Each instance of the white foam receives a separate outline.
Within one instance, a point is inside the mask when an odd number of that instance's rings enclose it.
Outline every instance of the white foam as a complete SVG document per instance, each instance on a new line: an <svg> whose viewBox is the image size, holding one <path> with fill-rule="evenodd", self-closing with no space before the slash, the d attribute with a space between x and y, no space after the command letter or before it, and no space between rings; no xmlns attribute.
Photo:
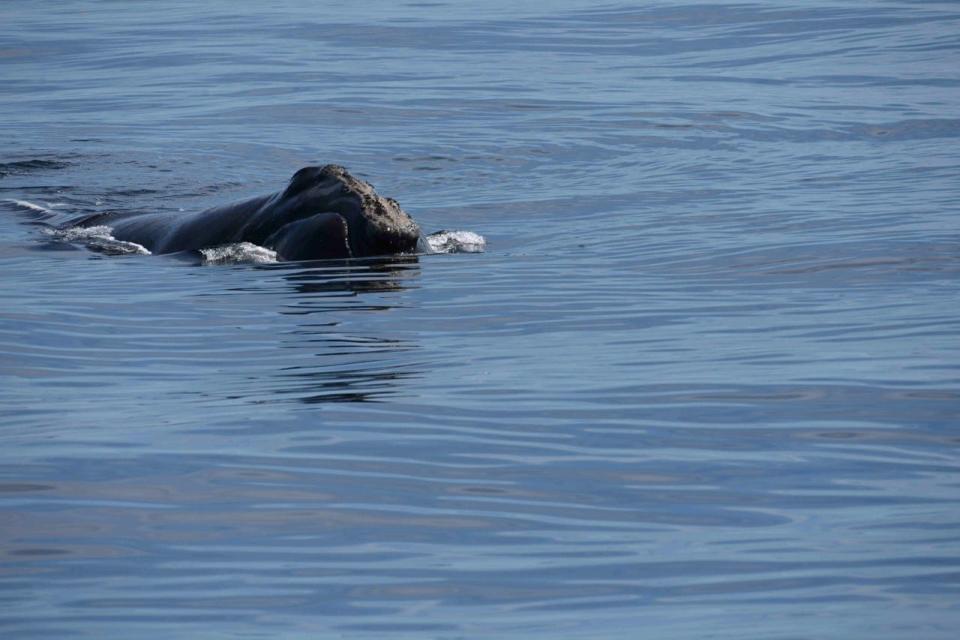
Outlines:
<svg viewBox="0 0 960 640"><path fill-rule="evenodd" d="M232 244L200 250L204 258L203 264L272 264L278 261L276 252L249 242Z"/></svg>
<svg viewBox="0 0 960 640"><path fill-rule="evenodd" d="M112 228L104 225L86 227L74 227L62 229L44 229L43 232L60 241L67 242L80 242L95 250L112 255L148 255L152 253L140 244L116 239L112 235Z"/></svg>
<svg viewBox="0 0 960 640"><path fill-rule="evenodd" d="M425 238L431 253L476 253L483 252L486 244L485 239L480 235L470 231L448 231L444 230L429 235Z"/></svg>
<svg viewBox="0 0 960 640"><path fill-rule="evenodd" d="M112 228L104 225L84 227L74 227L62 229L44 229L43 232L55 237L56 239L69 242L78 241L83 241L89 239L114 239L112 235Z"/></svg>

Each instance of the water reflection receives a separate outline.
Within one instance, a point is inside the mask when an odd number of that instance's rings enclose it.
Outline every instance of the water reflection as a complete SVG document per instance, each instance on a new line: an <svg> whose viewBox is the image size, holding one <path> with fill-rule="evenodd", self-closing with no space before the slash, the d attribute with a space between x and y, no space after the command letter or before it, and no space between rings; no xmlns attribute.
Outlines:
<svg viewBox="0 0 960 640"><path fill-rule="evenodd" d="M379 332L358 332L346 325L357 324L354 318L339 318L337 314L347 308L351 314L364 311L378 313L389 312L400 306L400 299L393 295L405 291L420 273L416 256L398 256L384 259L315 263L309 266L284 266L280 270L292 294L278 311L281 315L302 316L296 327L281 336L280 348L299 354L292 364L275 373L274 394L283 400L292 397L305 404L340 402L370 402L396 395L402 382L418 376L420 372L411 367L407 355L419 346L410 340ZM317 315L334 316L316 322Z"/></svg>
<svg viewBox="0 0 960 640"><path fill-rule="evenodd" d="M271 269L278 269L284 272L283 277L290 285L291 289L300 294L307 294L337 292L347 292L355 294L367 292L400 291L409 287L407 281L420 275L418 256L406 255L344 261L336 260L318 261L311 263L286 263L266 268ZM312 265L301 268L296 265L309 264Z"/></svg>
<svg viewBox="0 0 960 640"><path fill-rule="evenodd" d="M301 371L282 375L290 380L290 387L285 391L296 393L299 401L308 404L339 402L366 402L384 399L388 396L394 395L399 382L417 376L417 372L368 372L361 369L352 370L320 371L305 368Z"/></svg>

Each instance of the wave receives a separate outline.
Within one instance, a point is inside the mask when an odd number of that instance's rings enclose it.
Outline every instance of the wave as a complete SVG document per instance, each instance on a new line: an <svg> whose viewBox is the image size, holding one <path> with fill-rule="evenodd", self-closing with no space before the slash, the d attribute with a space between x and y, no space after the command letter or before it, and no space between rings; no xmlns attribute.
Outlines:
<svg viewBox="0 0 960 640"><path fill-rule="evenodd" d="M50 215L54 215L55 211L50 206L52 205L45 206L25 200L15 199L8 199L5 201L19 208L34 212Z"/></svg>
<svg viewBox="0 0 960 640"><path fill-rule="evenodd" d="M50 170L54 170L67 168L69 164L61 160L53 160L38 158L21 160L5 162L0 162L0 177L11 175L21 175L39 171Z"/></svg>

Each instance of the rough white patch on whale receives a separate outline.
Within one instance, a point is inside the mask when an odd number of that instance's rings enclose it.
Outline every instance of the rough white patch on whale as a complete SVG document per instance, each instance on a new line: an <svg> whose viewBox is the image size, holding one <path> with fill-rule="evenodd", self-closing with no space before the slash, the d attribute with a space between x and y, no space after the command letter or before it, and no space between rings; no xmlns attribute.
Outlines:
<svg viewBox="0 0 960 640"><path fill-rule="evenodd" d="M150 251L138 243L116 239L112 235L112 228L104 225L97 225L88 227L74 227L63 229L44 229L43 232L57 240L65 242L81 242L93 249L112 255L151 255Z"/></svg>
<svg viewBox="0 0 960 640"><path fill-rule="evenodd" d="M277 252L249 242L242 242L213 248L201 249L200 251L204 257L203 264L269 264L277 262Z"/></svg>

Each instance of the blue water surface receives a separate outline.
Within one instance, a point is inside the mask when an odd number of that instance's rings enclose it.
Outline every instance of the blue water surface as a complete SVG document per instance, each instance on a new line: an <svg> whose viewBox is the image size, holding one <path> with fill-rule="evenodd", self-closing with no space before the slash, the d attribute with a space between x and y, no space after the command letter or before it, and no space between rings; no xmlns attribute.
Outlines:
<svg viewBox="0 0 960 640"><path fill-rule="evenodd" d="M586 2L311 2L6 0L0 7L0 634L5 638L576 638L953 639L960 624L960 154L960 8L955 2ZM487 237L487 253L392 258L348 264L199 265L164 256L110 256L49 236L26 201L63 219L106 211L191 211L277 190L302 165L339 162L403 205L425 230L470 229Z"/></svg>

